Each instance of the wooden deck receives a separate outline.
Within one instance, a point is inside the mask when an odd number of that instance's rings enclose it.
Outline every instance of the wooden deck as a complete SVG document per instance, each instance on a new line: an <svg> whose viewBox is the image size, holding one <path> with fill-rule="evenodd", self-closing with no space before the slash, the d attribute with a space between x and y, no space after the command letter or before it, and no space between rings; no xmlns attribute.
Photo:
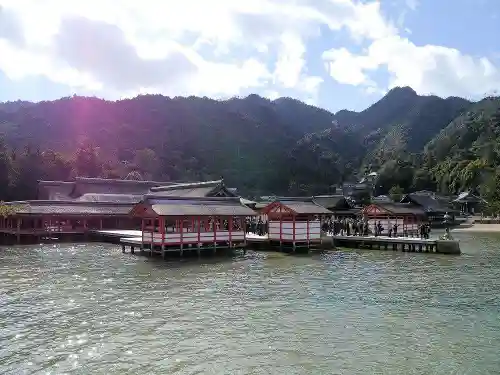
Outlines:
<svg viewBox="0 0 500 375"><path fill-rule="evenodd" d="M426 252L446 254L460 254L460 249L458 241L452 240L426 239L414 237L362 236L331 236L335 247L379 249L408 252Z"/></svg>
<svg viewBox="0 0 500 375"><path fill-rule="evenodd" d="M460 254L460 248L458 242L453 240L425 239L416 237L360 236L335 236L329 235L323 237L322 245L322 249L343 247L346 248L372 249L387 250L407 252L423 252L449 254ZM246 235L247 242L257 248L273 247L267 236L260 236L250 233Z"/></svg>
<svg viewBox="0 0 500 375"><path fill-rule="evenodd" d="M226 244L214 243L204 243L199 246L188 244L181 246L178 245L174 246L161 246L161 240L156 240L153 242L143 242L142 237L126 237L118 239L122 247L122 252L126 254L126 248L129 247L131 254L135 254L135 250L139 249L141 255L147 254L151 256L158 254L165 258L169 254L177 254L181 257L185 255L195 255L200 256L203 254L215 254L221 250L227 251L239 249L246 253L245 247L230 246Z"/></svg>

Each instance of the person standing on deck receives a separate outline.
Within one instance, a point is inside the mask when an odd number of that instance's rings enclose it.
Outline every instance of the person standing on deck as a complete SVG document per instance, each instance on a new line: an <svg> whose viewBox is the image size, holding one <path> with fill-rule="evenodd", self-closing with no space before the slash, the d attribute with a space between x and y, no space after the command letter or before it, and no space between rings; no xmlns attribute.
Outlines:
<svg viewBox="0 0 500 375"><path fill-rule="evenodd" d="M396 222L393 227L393 231L394 237L397 237L398 226L399 226Z"/></svg>
<svg viewBox="0 0 500 375"><path fill-rule="evenodd" d="M257 228L258 234L259 236L263 236L264 233L263 222L261 217L260 216L257 224Z"/></svg>
<svg viewBox="0 0 500 375"><path fill-rule="evenodd" d="M377 222L375 221L373 225L374 227L374 236L377 237L379 233L378 232L379 227L378 226Z"/></svg>

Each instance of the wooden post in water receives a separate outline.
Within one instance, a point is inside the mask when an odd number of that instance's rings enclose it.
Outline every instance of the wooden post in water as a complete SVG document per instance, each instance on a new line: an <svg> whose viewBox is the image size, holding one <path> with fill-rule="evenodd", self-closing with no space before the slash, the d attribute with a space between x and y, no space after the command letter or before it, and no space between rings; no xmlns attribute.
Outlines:
<svg viewBox="0 0 500 375"><path fill-rule="evenodd" d="M161 249L162 257L164 260L166 256L165 249L165 230L166 232L165 223L165 219L164 217L160 217L160 221L161 239Z"/></svg>
<svg viewBox="0 0 500 375"><path fill-rule="evenodd" d="M16 233L17 239L17 244L20 244L21 240L21 232L20 234L21 228L21 219L19 218L17 218L17 229Z"/></svg>
<svg viewBox="0 0 500 375"><path fill-rule="evenodd" d="M180 255L182 258L183 254L183 237L184 239L183 231L184 233L183 224L184 220L183 217L180 221L179 229L180 231Z"/></svg>
<svg viewBox="0 0 500 375"><path fill-rule="evenodd" d="M201 219L199 216L197 219L198 225L197 242L197 254L199 258L201 255Z"/></svg>

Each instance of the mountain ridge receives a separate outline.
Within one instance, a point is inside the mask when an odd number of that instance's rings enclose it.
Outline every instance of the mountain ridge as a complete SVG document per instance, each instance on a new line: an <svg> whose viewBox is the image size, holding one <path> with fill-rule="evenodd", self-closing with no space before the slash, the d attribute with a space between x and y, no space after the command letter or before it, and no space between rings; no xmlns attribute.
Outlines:
<svg viewBox="0 0 500 375"><path fill-rule="evenodd" d="M196 97L167 97L160 95L145 95L117 101L108 101L97 98L76 96L35 103L20 101L0 104L0 130L9 149L21 150L28 145L35 145L42 151L58 152L70 160L76 151L86 145L97 150L102 164L115 175L121 176L137 166L138 154L150 156L157 159L156 167L144 172L155 178L182 180L207 179L223 176L232 185L241 187L242 192L253 196L270 193L289 194L318 194L330 191L331 187L373 170L394 174L397 178L386 178L381 189L384 193L396 183L407 189L422 185L429 187L443 185L436 180L435 169L448 155L439 154L434 146L439 137L449 137L444 129L479 104L458 97L440 98L436 96L421 96L409 87L393 88L381 99L362 111L341 110L335 114L325 109L309 105L292 98L267 99L255 94L246 97L221 100ZM394 170L394 160L398 166L412 165L400 173ZM413 181L415 174L424 174L429 178ZM452 137L462 132L449 130ZM434 155L440 157L434 162L428 162ZM464 147L472 147L464 139ZM413 169L410 179L407 169Z"/></svg>

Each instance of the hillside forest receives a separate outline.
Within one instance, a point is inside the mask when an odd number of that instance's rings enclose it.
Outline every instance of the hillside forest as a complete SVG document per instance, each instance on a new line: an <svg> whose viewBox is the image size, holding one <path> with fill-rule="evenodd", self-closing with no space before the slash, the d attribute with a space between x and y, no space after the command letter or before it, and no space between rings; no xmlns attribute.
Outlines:
<svg viewBox="0 0 500 375"><path fill-rule="evenodd" d="M386 194L390 191L407 192L419 190L430 190L449 195L466 190L476 190L489 202L491 211L500 211L500 112L500 97L488 97L476 102L454 97L419 96L410 87L392 89L380 100L361 112L342 110L335 114L290 98L281 98L273 101L254 95L226 100L194 97L166 97L159 95L146 95L114 102L88 97L71 97L36 103L18 101L0 104L0 200L23 200L36 198L37 180L69 180L76 176L114 178L152 179L160 181L196 181L223 178L228 186L237 187L240 193L250 198L273 194L302 195L327 194L343 182L356 181L368 172L379 172L374 194Z"/></svg>

